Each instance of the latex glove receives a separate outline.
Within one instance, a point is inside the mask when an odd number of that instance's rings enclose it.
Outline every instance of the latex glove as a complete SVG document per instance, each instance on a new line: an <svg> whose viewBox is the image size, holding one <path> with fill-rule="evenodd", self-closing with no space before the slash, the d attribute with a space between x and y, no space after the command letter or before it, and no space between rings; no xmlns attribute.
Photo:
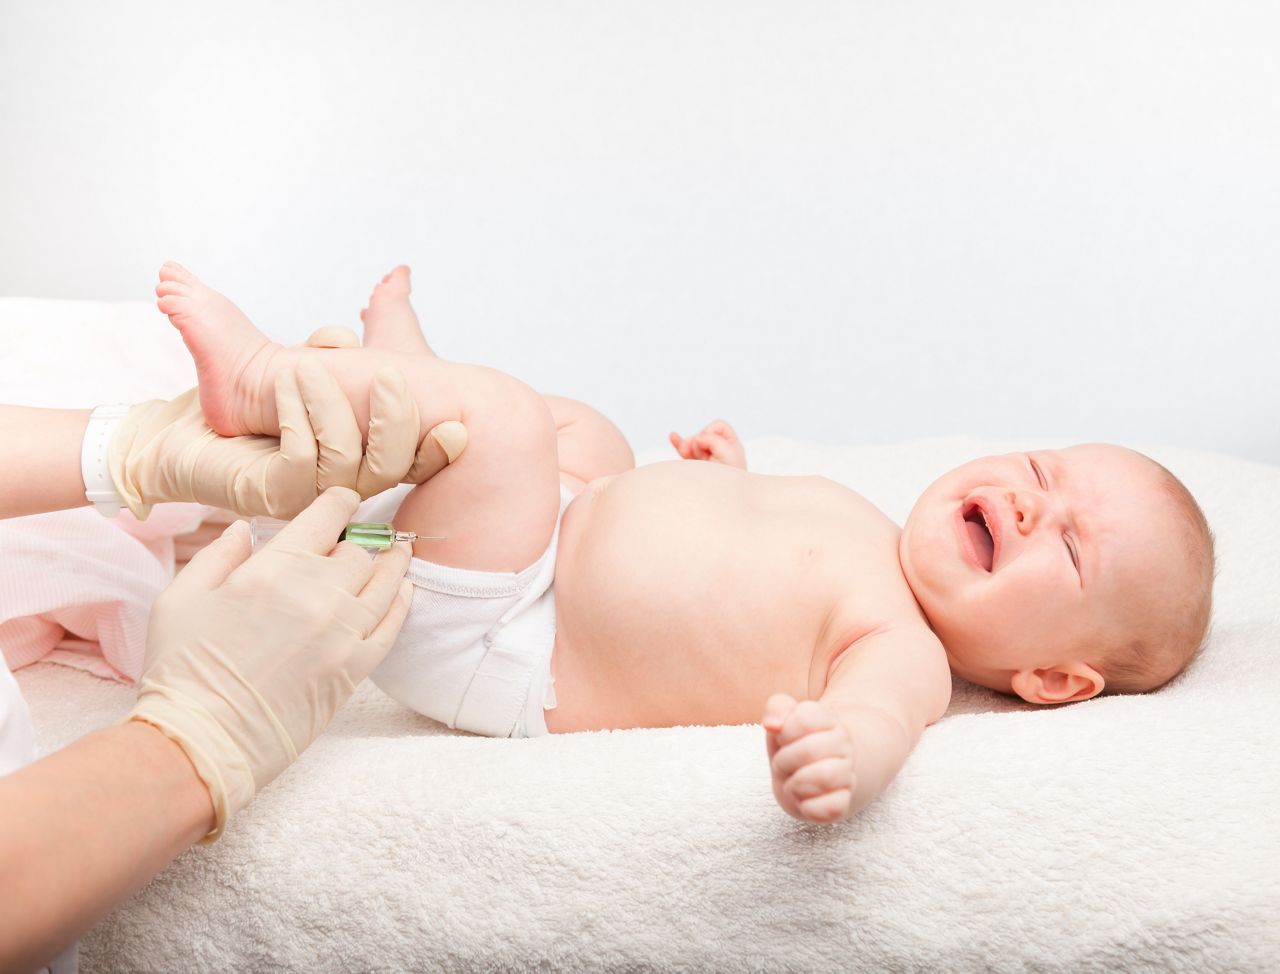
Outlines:
<svg viewBox="0 0 1280 974"><path fill-rule="evenodd" d="M464 425L457 421L447 421L432 428L418 448L418 453L411 470L400 479L404 483L421 483L435 475L442 467L439 461L439 453L429 449L432 440L446 456L445 465L454 461L467 448L468 434ZM304 344L308 347L321 348L361 348L360 338L351 328L339 325L328 325L315 330ZM426 348L425 338L422 345Z"/></svg>
<svg viewBox="0 0 1280 974"><path fill-rule="evenodd" d="M368 443L364 448L351 406L328 371L315 359L303 358L295 369L280 372L275 390L281 438L259 436L221 437L207 427L194 389L169 402L156 400L136 405L122 421L108 448L108 464L115 487L134 516L145 518L154 503L185 500L229 509L246 516L263 515L286 519L300 511L328 486L350 486L366 498L402 481L418 483L431 477L460 454L466 443L466 428L456 421L439 425L420 439L417 407L402 374L392 369L379 370L370 386L370 419Z"/></svg>
<svg viewBox="0 0 1280 974"><path fill-rule="evenodd" d="M409 545L401 543L372 557L351 542L333 543L355 512L359 499L350 489L332 487L252 557L247 522L237 521L218 540L197 554L153 605L137 703L127 718L152 723L182 748L209 789L216 817L215 829L203 841L216 840L229 820L311 743L362 679L385 658L403 623L413 590L404 576L410 561Z"/></svg>
<svg viewBox="0 0 1280 974"><path fill-rule="evenodd" d="M323 348L358 348L361 344L359 336L350 328L340 325L323 326L312 333L304 344L308 347Z"/></svg>

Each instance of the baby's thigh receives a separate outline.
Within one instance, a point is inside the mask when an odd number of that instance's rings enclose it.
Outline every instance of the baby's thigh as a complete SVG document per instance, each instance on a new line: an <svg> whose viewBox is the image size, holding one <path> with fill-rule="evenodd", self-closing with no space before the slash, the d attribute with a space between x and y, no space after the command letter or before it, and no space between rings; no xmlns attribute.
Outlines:
<svg viewBox="0 0 1280 974"><path fill-rule="evenodd" d="M575 492L584 484L600 477L619 473L635 467L634 454L620 430L600 412L580 401L558 396L544 395L543 398L551 412L556 427L558 460L561 473Z"/></svg>
<svg viewBox="0 0 1280 974"><path fill-rule="evenodd" d="M416 532L421 538L438 537L444 540L418 540L413 547L416 557L443 565L486 571L518 571L532 564L547 548L559 514L560 488L555 425L548 407L532 389L502 373L476 368L474 389L469 387L462 419L468 430L468 444L461 457L430 480L414 488L402 504L394 520L398 529Z"/></svg>

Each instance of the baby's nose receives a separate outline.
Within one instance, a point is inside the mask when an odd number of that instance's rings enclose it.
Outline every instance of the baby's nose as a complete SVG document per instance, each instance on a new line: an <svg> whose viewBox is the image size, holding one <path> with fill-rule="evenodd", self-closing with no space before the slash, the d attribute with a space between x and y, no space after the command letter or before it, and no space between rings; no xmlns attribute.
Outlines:
<svg viewBox="0 0 1280 974"><path fill-rule="evenodd" d="M1034 529L1043 511L1043 506L1039 498L1031 491L1011 492L1006 495L1013 510L1015 523L1020 533L1025 535Z"/></svg>

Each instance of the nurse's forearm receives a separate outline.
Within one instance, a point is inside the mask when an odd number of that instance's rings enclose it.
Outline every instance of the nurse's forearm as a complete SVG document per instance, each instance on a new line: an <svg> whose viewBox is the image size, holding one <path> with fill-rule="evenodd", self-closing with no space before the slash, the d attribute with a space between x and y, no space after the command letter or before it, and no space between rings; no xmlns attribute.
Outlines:
<svg viewBox="0 0 1280 974"><path fill-rule="evenodd" d="M1 405L0 410L0 518L11 517L77 507L87 504L80 460L85 430L90 410L70 410Z"/></svg>
<svg viewBox="0 0 1280 974"><path fill-rule="evenodd" d="M53 957L214 827L214 815L209 793L182 750L151 725L131 722L87 735L63 749L0 780L0 871L5 895L0 896L0 970L32 970Z"/></svg>

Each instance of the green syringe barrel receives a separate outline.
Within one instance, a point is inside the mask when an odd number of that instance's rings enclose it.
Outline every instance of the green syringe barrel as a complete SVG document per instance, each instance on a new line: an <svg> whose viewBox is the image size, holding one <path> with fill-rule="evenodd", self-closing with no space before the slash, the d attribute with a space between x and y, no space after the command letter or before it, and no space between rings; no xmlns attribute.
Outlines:
<svg viewBox="0 0 1280 974"><path fill-rule="evenodd" d="M350 522L342 534L340 540L352 542L362 547L375 550L389 548L398 540L413 541L417 537L411 532L398 532L391 523L357 522Z"/></svg>
<svg viewBox="0 0 1280 974"><path fill-rule="evenodd" d="M397 531L392 523L353 522L348 524L337 540L342 541L350 541L368 550L376 551L391 547L397 541L416 541L420 537L413 532ZM288 522L264 517L255 517L250 520L251 542L255 551L277 535Z"/></svg>

